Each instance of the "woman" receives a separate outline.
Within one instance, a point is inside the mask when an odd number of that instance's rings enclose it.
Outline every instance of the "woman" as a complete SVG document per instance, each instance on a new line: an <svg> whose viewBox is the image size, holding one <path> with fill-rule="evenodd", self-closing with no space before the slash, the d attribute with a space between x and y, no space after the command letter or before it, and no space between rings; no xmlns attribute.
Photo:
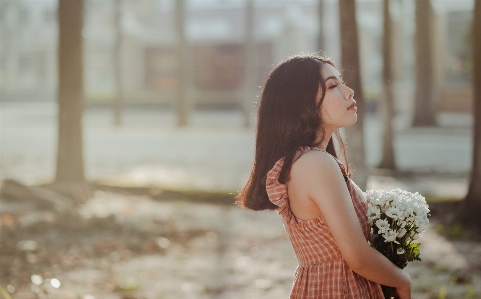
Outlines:
<svg viewBox="0 0 481 299"><path fill-rule="evenodd" d="M355 124L357 116L353 90L347 86L329 58L310 55L292 57L281 63L270 73L262 93L258 114L255 161L249 181L237 198L240 206L253 210L275 209L281 216L299 262L290 296L291 299L300 298L384 298L379 284L395 287L400 299L411 298L411 282L410 277L367 243L370 228L366 217L367 205L361 190L351 179L343 142L337 129ZM334 136L342 150L346 166L338 160L333 140Z"/></svg>

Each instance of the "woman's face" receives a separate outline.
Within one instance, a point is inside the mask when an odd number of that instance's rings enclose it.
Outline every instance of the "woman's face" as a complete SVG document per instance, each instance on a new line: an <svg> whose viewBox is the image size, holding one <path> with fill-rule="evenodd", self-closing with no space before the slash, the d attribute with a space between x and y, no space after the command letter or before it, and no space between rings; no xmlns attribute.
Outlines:
<svg viewBox="0 0 481 299"><path fill-rule="evenodd" d="M328 63L323 63L321 67L321 74L325 81L326 91L324 99L321 105L321 112L324 128L329 131L334 131L342 127L353 125L357 120L357 111L356 102L353 97L355 92L346 85L345 85L340 74L333 66ZM320 100L322 93L322 88L320 85L318 96Z"/></svg>

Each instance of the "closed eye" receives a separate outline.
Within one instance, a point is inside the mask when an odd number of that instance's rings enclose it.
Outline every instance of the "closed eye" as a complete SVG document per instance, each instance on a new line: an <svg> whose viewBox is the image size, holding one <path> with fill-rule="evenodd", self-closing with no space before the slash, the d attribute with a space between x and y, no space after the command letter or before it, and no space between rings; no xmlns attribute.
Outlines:
<svg viewBox="0 0 481 299"><path fill-rule="evenodd" d="M334 84L330 86L329 89L332 89L337 87L338 85L339 84Z"/></svg>

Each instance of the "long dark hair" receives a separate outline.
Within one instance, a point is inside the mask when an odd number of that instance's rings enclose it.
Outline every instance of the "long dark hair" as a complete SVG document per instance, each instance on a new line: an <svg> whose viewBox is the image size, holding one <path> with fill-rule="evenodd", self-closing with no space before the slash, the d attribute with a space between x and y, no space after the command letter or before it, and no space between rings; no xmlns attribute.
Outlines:
<svg viewBox="0 0 481 299"><path fill-rule="evenodd" d="M285 157L284 164L279 177L279 182L284 184L288 182L291 168L295 153L302 146L314 146L320 130L324 139L324 132L322 120L320 113L320 107L324 99L326 90L325 81L320 71L323 64L327 63L335 67L331 59L326 57L311 54L293 56L282 62L272 70L267 79L263 89L258 110L255 159L250 177L246 185L238 195L236 203L242 207L253 210L272 210L278 208L268 198L266 190L266 177L268 172L280 158ZM339 132L337 130L334 135L343 154L347 172L349 172L344 143ZM328 142L326 151L337 158L338 157L332 138ZM320 101L316 100L320 85L323 89Z"/></svg>

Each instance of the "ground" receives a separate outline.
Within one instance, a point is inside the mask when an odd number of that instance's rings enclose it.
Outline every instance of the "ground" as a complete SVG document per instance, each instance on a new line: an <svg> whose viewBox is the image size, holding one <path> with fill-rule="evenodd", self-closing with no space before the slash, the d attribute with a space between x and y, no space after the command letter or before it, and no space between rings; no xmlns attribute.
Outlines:
<svg viewBox="0 0 481 299"><path fill-rule="evenodd" d="M37 216L35 225L31 216L24 216L14 220L3 217L2 240L0 251L0 284L9 290L13 299L41 298L64 299L99 299L224 298L288 298L297 262L278 215L274 212L250 212L235 206L231 203L211 203L179 198L171 200L150 195L141 195L97 190L92 198L81 206L79 219L67 218L61 219L50 212L44 212ZM430 227L422 239L421 256L424 261L411 263L406 269L413 279L413 298L481 298L481 242L475 238L448 239L437 233L443 228L434 216Z"/></svg>

